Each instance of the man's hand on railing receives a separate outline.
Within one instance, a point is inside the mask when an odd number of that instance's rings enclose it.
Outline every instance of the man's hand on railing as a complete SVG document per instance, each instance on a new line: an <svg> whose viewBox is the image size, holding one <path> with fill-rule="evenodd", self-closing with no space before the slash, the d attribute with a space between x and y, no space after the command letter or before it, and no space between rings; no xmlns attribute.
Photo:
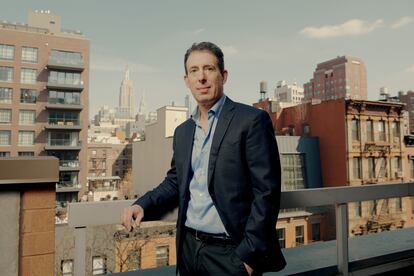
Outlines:
<svg viewBox="0 0 414 276"><path fill-rule="evenodd" d="M144 211L142 207L138 205L134 204L134 205L124 208L121 216L122 224L125 227L127 231L131 231L135 228L139 227L141 221L144 216Z"/></svg>

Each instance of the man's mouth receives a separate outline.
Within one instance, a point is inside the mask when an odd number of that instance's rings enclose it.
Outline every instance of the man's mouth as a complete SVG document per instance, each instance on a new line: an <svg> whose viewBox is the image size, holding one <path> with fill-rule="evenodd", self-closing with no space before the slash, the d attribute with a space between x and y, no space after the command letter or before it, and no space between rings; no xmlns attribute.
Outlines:
<svg viewBox="0 0 414 276"><path fill-rule="evenodd" d="M196 89L199 91L202 92L207 92L208 91L210 87L201 87Z"/></svg>

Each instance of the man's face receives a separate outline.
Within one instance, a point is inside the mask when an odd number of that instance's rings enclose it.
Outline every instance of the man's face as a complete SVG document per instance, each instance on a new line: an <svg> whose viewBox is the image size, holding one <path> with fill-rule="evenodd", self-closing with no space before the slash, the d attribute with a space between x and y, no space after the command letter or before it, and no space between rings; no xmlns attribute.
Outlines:
<svg viewBox="0 0 414 276"><path fill-rule="evenodd" d="M186 85L191 91L195 99L199 105L209 108L213 106L216 101L223 95L223 86L227 79L227 73L226 69L222 74L219 69L217 58L211 53L207 51L193 51L187 59L186 65L187 73L184 77Z"/></svg>

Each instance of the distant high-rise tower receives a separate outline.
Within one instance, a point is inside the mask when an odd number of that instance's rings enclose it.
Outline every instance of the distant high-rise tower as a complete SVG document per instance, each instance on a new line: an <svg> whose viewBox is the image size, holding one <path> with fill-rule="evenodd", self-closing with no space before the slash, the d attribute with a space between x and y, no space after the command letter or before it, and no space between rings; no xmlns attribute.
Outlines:
<svg viewBox="0 0 414 276"><path fill-rule="evenodd" d="M133 118L135 114L135 99L134 95L132 82L130 79L130 72L128 68L127 68L125 72L125 74L124 78L121 83L119 97L119 101L118 114L116 114L120 117L127 118Z"/></svg>
<svg viewBox="0 0 414 276"><path fill-rule="evenodd" d="M147 105L145 97L145 93L144 91L141 97L139 107L138 114L147 116Z"/></svg>
<svg viewBox="0 0 414 276"><path fill-rule="evenodd" d="M313 74L313 78L309 82L304 84L304 99L308 101L312 99L327 100L342 98L365 100L367 99L367 82L366 69L363 61L358 58L347 56L343 56L318 64Z"/></svg>

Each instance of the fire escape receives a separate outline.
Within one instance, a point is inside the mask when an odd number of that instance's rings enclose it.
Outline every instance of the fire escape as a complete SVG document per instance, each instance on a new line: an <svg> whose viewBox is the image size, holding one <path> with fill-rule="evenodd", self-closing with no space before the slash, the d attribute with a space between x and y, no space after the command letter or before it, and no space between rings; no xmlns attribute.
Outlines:
<svg viewBox="0 0 414 276"><path fill-rule="evenodd" d="M355 235L364 235L368 233L375 233L398 228L403 228L405 221L393 217L389 211L389 199L381 199L379 200L375 200L365 223L356 226L352 231ZM365 145L364 152L369 156L377 156L374 159L373 177L370 177L369 181L366 181L367 184L374 184L379 182L381 178L387 177L388 166L386 161L390 151L390 144L378 144L374 142L366 142ZM401 172L397 172L396 176L401 177Z"/></svg>

